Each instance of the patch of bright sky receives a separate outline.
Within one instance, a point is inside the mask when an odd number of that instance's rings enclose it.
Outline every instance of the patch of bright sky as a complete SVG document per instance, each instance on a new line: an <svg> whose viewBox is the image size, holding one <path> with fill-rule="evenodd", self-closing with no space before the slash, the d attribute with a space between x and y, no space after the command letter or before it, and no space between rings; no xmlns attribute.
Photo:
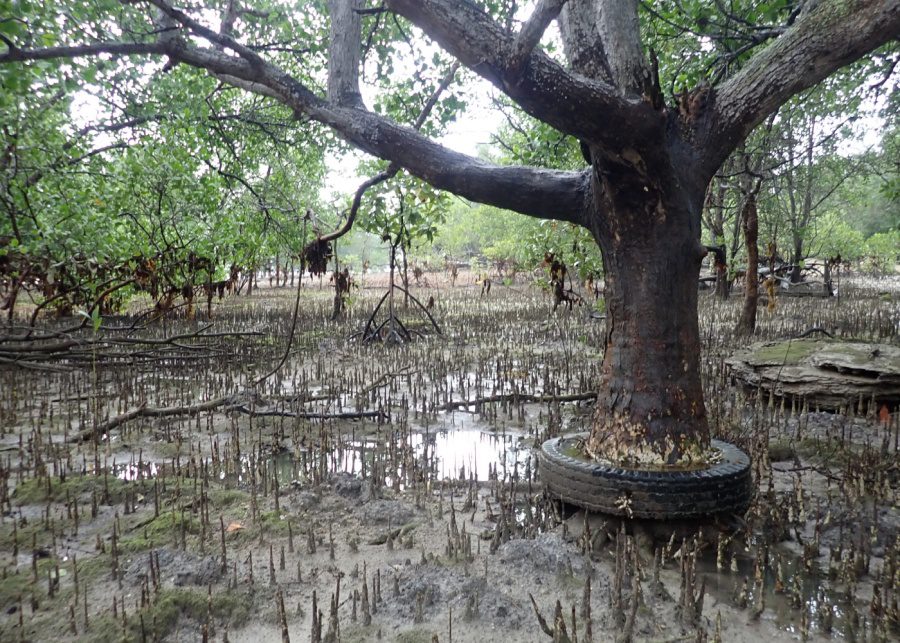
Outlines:
<svg viewBox="0 0 900 643"><path fill-rule="evenodd" d="M477 157L479 146L491 143L491 136L498 131L504 119L498 111L491 108L490 96L493 89L488 81L479 78L467 84L466 91L467 109L449 125L446 133L438 139L439 143L455 151ZM328 202L353 193L367 177L361 176L357 171L360 162L369 157L363 153L354 151L342 156L332 156L327 159L328 172L321 195ZM373 104L373 95L365 86L361 88L367 106Z"/></svg>

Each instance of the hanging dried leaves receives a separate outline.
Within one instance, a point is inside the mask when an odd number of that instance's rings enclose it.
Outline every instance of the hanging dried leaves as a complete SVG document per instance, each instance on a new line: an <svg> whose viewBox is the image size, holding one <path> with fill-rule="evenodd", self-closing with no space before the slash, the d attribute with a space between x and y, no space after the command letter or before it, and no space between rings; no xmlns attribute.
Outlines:
<svg viewBox="0 0 900 643"><path fill-rule="evenodd" d="M301 261L311 275L318 276L327 272L327 266L329 261L333 255L330 242L317 240L306 246L301 256Z"/></svg>

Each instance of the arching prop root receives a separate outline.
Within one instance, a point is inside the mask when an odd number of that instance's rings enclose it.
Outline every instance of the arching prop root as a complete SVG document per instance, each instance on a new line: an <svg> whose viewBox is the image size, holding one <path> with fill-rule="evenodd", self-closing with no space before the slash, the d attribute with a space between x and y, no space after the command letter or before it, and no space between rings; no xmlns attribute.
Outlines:
<svg viewBox="0 0 900 643"><path fill-rule="evenodd" d="M405 288L393 283L381 298L369 317L363 331L353 334L350 338L361 337L364 344L379 341L389 344L405 343L411 341L414 335L422 337L426 335L419 330L407 327L396 313L393 305L388 305L388 313L382 322L377 322L378 316L386 301L392 300L392 294L395 289L408 296L409 300L424 313L436 333L442 335L442 331L428 308Z"/></svg>

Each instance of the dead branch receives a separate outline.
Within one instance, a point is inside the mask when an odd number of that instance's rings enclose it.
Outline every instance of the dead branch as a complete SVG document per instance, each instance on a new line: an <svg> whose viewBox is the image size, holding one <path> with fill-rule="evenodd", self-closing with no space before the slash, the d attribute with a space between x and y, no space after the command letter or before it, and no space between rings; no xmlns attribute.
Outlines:
<svg viewBox="0 0 900 643"><path fill-rule="evenodd" d="M503 402L519 402L538 403L567 402L593 400L598 396L595 392L560 395L538 395L519 393L502 394L483 397L470 400L453 401L437 406L436 410L448 411L471 406L481 406L485 404Z"/></svg>
<svg viewBox="0 0 900 643"><path fill-rule="evenodd" d="M209 356L222 353L216 346L206 342L188 344L185 340L209 340L240 337L263 336L261 331L239 331L205 332L213 326L209 323L195 331L158 338L110 337L99 332L91 336L72 336L72 329L45 332L34 336L30 330L20 335L12 334L0 336L0 363L26 368L35 368L35 363L59 360L64 360L70 363L102 361L114 359L145 359L153 354L138 350L132 352L116 351L116 347L153 347L156 351L172 348L189 353L202 351ZM42 366L40 370L50 370ZM106 329L112 331L121 329Z"/></svg>
<svg viewBox="0 0 900 643"><path fill-rule="evenodd" d="M77 443L100 438L111 430L137 418L146 417L157 417L191 416L198 413L222 409L226 411L235 411L255 417L287 417L318 420L333 419L345 420L369 418L383 418L387 416L383 411L337 412L332 413L320 412L298 412L276 409L256 408L257 404L264 405L265 401L254 392L249 392L216 398L207 401L189 405L170 407L149 407L143 404L93 427L86 428L69 437L69 443Z"/></svg>

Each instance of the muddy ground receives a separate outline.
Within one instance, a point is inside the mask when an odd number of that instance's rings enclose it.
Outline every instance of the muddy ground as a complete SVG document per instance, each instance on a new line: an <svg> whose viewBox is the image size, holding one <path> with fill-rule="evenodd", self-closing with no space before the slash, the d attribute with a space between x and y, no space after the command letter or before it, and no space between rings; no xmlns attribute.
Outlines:
<svg viewBox="0 0 900 643"><path fill-rule="evenodd" d="M294 344L284 368L256 388L251 385L280 358L289 333L294 293L289 288L266 289L219 303L211 320L177 318L144 327L128 317L106 319L102 328L73 334L96 342L67 359L0 371L0 620L0 640L328 641L549 641L535 610L559 639L606 641L896 640L898 633L900 426L897 411L860 399L836 413L734 386L722 362L742 341L731 334L741 301L700 297L707 404L716 436L737 443L752 455L758 495L747 515L704 525L620 522L562 506L543 495L533 449L550 436L586 429L591 400L524 403L516 395L590 397L600 364L604 319L588 305L551 314L551 299L529 283L495 284L489 295L463 276L452 289L438 274L428 284L412 290L423 302L434 296L438 336L422 316L396 302L406 326L425 335L405 346L361 345L356 334L383 292L383 282L374 277L354 291L348 319L331 322L328 282L304 286ZM839 300L780 300L774 312L760 312L760 339L787 338L820 326L834 335L898 344L900 281L845 278ZM42 333L65 327L67 321L48 322Z"/></svg>

